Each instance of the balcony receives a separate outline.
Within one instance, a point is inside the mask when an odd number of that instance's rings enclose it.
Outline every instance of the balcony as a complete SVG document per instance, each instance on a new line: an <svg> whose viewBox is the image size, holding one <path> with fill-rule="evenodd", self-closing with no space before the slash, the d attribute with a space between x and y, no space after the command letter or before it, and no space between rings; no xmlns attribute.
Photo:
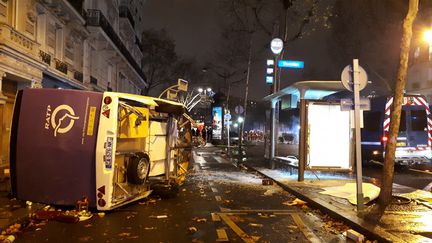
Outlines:
<svg viewBox="0 0 432 243"><path fill-rule="evenodd" d="M75 71L74 74L74 79L79 81L82 82L83 82L83 73L78 71Z"/></svg>
<svg viewBox="0 0 432 243"><path fill-rule="evenodd" d="M51 55L43 51L41 51L40 50L39 55L42 61L42 62L46 63L49 67L51 64Z"/></svg>
<svg viewBox="0 0 432 243"><path fill-rule="evenodd" d="M126 18L130 21L129 22L133 28L135 27L135 23L132 15L130 11L128 6L122 5L120 5L119 8L119 17L122 18Z"/></svg>
<svg viewBox="0 0 432 243"><path fill-rule="evenodd" d="M29 55L33 58L38 58L39 54L39 44L22 34L8 25L4 23L0 23L0 45L4 45L15 50L21 53Z"/></svg>
<svg viewBox="0 0 432 243"><path fill-rule="evenodd" d="M118 35L113 28L109 22L100 10L88 9L86 16L86 22L87 26L100 27L111 40L121 53L126 59L143 80L146 80L146 78L138 63L136 62L131 54L125 46Z"/></svg>
<svg viewBox="0 0 432 243"><path fill-rule="evenodd" d="M66 63L61 61L61 60L54 58L55 62L55 68L59 71L67 75L68 67Z"/></svg>

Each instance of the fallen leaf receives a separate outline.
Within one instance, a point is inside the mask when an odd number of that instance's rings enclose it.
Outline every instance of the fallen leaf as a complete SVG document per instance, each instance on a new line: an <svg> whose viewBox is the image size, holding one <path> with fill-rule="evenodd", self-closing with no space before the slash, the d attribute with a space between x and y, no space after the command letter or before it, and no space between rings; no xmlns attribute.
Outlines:
<svg viewBox="0 0 432 243"><path fill-rule="evenodd" d="M198 231L196 227L189 227L188 230L189 233L192 234L193 234Z"/></svg>
<svg viewBox="0 0 432 243"><path fill-rule="evenodd" d="M131 235L131 233L126 232L118 234L119 237L127 237Z"/></svg>

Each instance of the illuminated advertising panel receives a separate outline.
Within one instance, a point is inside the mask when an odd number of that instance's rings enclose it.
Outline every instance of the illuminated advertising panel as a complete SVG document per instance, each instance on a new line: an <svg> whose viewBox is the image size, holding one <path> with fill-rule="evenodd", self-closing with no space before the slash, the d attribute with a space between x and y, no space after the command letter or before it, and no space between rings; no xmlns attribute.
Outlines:
<svg viewBox="0 0 432 243"><path fill-rule="evenodd" d="M307 168L312 169L336 169L349 170L351 169L350 158L350 115L349 111L341 111L339 104L328 104L317 102L309 102L307 113L308 129L308 145Z"/></svg>
<svg viewBox="0 0 432 243"><path fill-rule="evenodd" d="M213 107L212 112L213 116L212 129L212 138L215 139L222 139L222 107Z"/></svg>

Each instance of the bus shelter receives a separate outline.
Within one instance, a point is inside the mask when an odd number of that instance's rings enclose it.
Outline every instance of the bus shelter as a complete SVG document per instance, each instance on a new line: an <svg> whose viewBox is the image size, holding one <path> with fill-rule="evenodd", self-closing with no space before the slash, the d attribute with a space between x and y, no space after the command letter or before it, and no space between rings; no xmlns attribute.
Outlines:
<svg viewBox="0 0 432 243"><path fill-rule="evenodd" d="M276 114L276 103L283 101L284 108L299 108L300 119L299 140L298 180L303 182L305 169L316 170L350 170L352 165L351 153L353 148L351 145L350 120L350 116L349 111L341 111L339 102L328 102L322 101L322 98L345 89L340 81L311 80L307 81L299 81L273 94L264 97L264 100L271 102L271 110L272 114L271 118L270 160L275 160L275 151L277 140L277 134L278 126Z"/></svg>

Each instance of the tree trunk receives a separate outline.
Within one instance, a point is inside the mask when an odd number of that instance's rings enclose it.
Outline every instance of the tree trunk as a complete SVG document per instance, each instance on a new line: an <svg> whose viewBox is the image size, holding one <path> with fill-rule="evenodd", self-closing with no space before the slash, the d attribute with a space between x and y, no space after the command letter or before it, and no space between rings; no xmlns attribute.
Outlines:
<svg viewBox="0 0 432 243"><path fill-rule="evenodd" d="M412 25L417 15L419 0L410 0L408 12L403 23L403 34L400 49L401 49L399 66L398 70L396 83L393 97L394 99L392 107L390 128L389 129L389 136L385 150L385 155L381 189L379 197L379 203L384 206L390 204L392 197L392 188L394 173L394 166L396 146L400 123L401 110L404 96L404 92L407 72L409 53L410 45L412 34Z"/></svg>

